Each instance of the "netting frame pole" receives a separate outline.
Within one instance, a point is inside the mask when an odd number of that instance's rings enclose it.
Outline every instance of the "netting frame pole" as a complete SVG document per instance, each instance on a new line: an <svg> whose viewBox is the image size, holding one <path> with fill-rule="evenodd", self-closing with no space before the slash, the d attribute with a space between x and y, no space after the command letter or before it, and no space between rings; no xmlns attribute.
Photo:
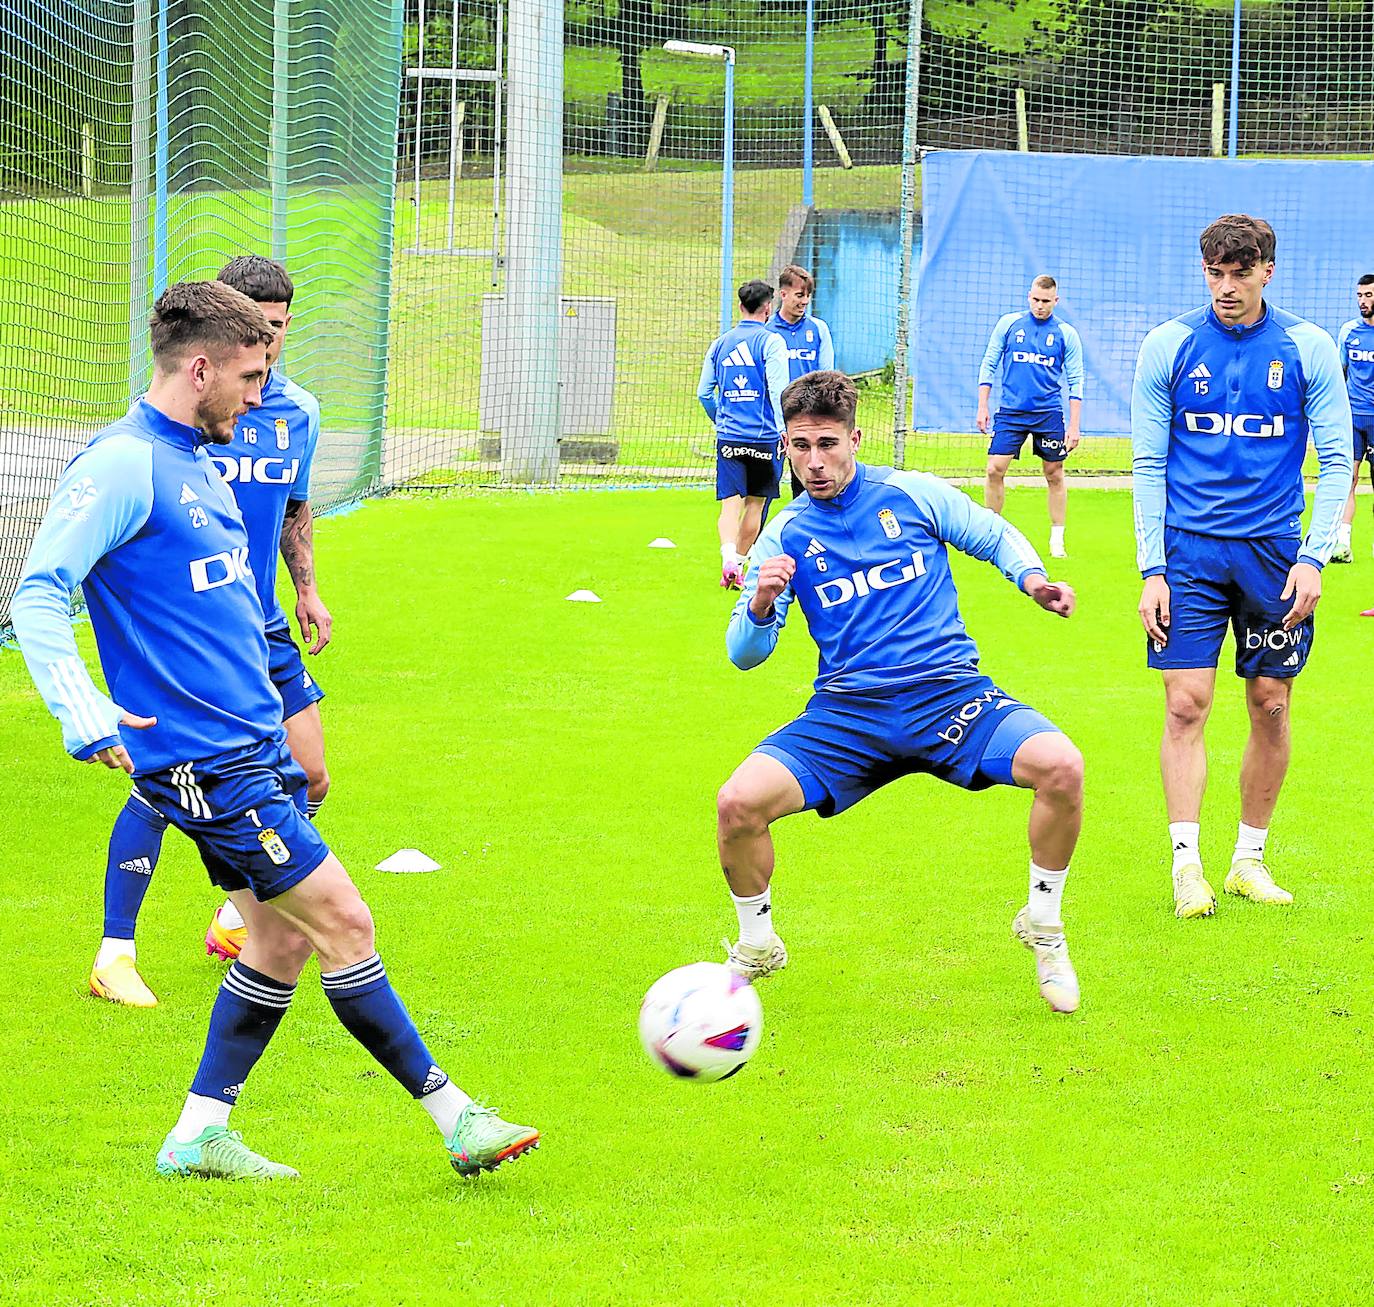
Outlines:
<svg viewBox="0 0 1374 1307"><path fill-rule="evenodd" d="M893 428L893 463L896 468L904 468L907 435L911 418L908 406L909 381L908 356L910 333L913 247L916 185L919 154L917 127L923 0L908 0L908 30L903 127L899 240L901 255L894 362Z"/></svg>
<svg viewBox="0 0 1374 1307"><path fill-rule="evenodd" d="M720 324L722 333L729 330L733 322L735 298L733 284L735 105L735 73L736 53L733 47L725 47L725 88L722 211L721 286Z"/></svg>
<svg viewBox="0 0 1374 1307"><path fill-rule="evenodd" d="M562 233L562 163L564 82L564 0L509 0L507 63L506 272L501 352L503 378L501 480L520 484L555 485L558 479L561 426L559 347Z"/></svg>
<svg viewBox="0 0 1374 1307"><path fill-rule="evenodd" d="M169 178L169 63L168 8L171 0L157 0L157 75L155 113L156 138L154 154L153 273L153 295L160 296L169 283L169 219L168 202Z"/></svg>
<svg viewBox="0 0 1374 1307"><path fill-rule="evenodd" d="M149 275L150 249L150 205L151 183L149 160L150 141L149 118L153 91L151 73L152 45L152 0L135 0L131 68L130 205L129 395L130 402L146 388L151 362L147 323L151 307Z"/></svg>
<svg viewBox="0 0 1374 1307"><path fill-rule="evenodd" d="M289 10L290 0L273 0L272 97L270 134L271 256L284 263L287 256L287 212L289 105L289 51L290 43Z"/></svg>
<svg viewBox="0 0 1374 1307"><path fill-rule="evenodd" d="M815 0L807 0L805 43L803 151L802 205L809 208L814 204L814 177L813 173L814 137L814 49L815 27Z"/></svg>
<svg viewBox="0 0 1374 1307"><path fill-rule="evenodd" d="M1238 145L1239 82L1240 68L1242 12L1241 8L1242 0L1234 0L1233 15L1228 138L1228 158L1236 160Z"/></svg>

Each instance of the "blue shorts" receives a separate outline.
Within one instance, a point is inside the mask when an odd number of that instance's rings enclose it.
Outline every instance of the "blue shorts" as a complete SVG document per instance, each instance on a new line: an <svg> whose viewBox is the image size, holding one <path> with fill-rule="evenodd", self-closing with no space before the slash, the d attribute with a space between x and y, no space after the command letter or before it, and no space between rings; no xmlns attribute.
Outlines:
<svg viewBox="0 0 1374 1307"><path fill-rule="evenodd" d="M993 432L988 451L989 455L1008 455L1018 459L1027 436L1033 436L1032 448L1035 455L1046 461L1061 462L1067 457L1064 416L1057 410L1040 413L1006 413L1000 411L994 417Z"/></svg>
<svg viewBox="0 0 1374 1307"><path fill-rule="evenodd" d="M1314 619L1310 617L1289 632L1282 629L1282 621L1292 604L1280 598L1299 549L1299 537L1265 537L1251 540L1213 537L1165 527L1166 579L1170 589L1170 618L1167 641L1162 647L1147 638L1147 665L1157 669L1216 668L1228 624L1233 630L1236 646L1235 673L1246 680L1259 677L1292 678L1302 670L1310 654L1314 636Z"/></svg>
<svg viewBox="0 0 1374 1307"><path fill-rule="evenodd" d="M300 649L293 640L288 625L266 631L269 660L269 675L283 702L283 720L289 719L308 706L321 700L326 695L305 667Z"/></svg>
<svg viewBox="0 0 1374 1307"><path fill-rule="evenodd" d="M799 717L767 737L756 749L782 763L799 780L807 809L815 809L823 818L836 815L893 780L912 773L926 773L973 791L1013 783L1012 760L1017 750L1030 736L1059 730L1043 715L998 689L988 677L975 676L919 685L882 695L817 691Z"/></svg>
<svg viewBox="0 0 1374 1307"><path fill-rule="evenodd" d="M1374 416L1364 415L1355 415L1353 423L1353 460L1356 467L1367 458L1374 464Z"/></svg>
<svg viewBox="0 0 1374 1307"><path fill-rule="evenodd" d="M721 500L737 496L770 499L778 497L780 476L783 462L781 443L769 445L756 445L737 442L717 441L716 499Z"/></svg>
<svg viewBox="0 0 1374 1307"><path fill-rule="evenodd" d="M315 827L305 816L306 774L292 758L281 730L272 738L195 763L181 764L161 772L138 775L137 791L156 811L195 842L212 881L225 890L250 889L258 900L266 901L297 885L321 864L330 851Z"/></svg>

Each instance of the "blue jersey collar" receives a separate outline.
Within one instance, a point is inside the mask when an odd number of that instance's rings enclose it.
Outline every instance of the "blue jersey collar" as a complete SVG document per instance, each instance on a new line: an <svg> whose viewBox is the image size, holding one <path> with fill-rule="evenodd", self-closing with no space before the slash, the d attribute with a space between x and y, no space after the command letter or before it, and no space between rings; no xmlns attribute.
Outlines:
<svg viewBox="0 0 1374 1307"><path fill-rule="evenodd" d="M809 312L795 323L788 322L781 314L780 310L774 312L768 325L783 330L794 332L806 324L810 316Z"/></svg>
<svg viewBox="0 0 1374 1307"><path fill-rule="evenodd" d="M158 438L176 447L191 450L208 442L206 436L199 430L170 418L142 397L138 400L137 414L140 424Z"/></svg>
<svg viewBox="0 0 1374 1307"><path fill-rule="evenodd" d="M844 510L853 505L862 492L866 477L865 465L856 461L854 476L846 487L837 495L829 499L811 501L823 509Z"/></svg>
<svg viewBox="0 0 1374 1307"><path fill-rule="evenodd" d="M264 403L270 398L274 398L284 390L286 379L278 366L270 369L262 387L262 399Z"/></svg>
<svg viewBox="0 0 1374 1307"><path fill-rule="evenodd" d="M1223 334L1234 339L1243 339L1258 334L1268 325L1270 318L1269 306L1266 301L1263 305L1263 311L1259 320L1253 324L1227 325L1216 316L1214 308L1209 304L1207 308L1207 318L1214 328Z"/></svg>

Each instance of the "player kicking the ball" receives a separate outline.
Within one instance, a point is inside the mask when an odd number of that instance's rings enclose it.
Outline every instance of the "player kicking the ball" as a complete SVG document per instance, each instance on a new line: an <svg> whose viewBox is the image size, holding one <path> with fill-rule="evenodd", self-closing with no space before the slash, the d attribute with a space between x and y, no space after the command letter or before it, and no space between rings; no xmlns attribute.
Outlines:
<svg viewBox="0 0 1374 1307"><path fill-rule="evenodd" d="M1076 604L1070 586L1049 582L1037 553L1016 529L936 477L857 463L856 387L839 371L818 371L790 384L782 395L787 456L807 491L765 528L755 547L745 586L730 619L726 645L733 663L746 671L770 657L795 600L821 653L814 694L800 717L768 736L735 772L718 794L718 850L739 919L740 936L729 950L729 966L752 981L784 967L788 954L773 929L770 886L775 860L769 826L781 817L811 808L830 818L902 775L924 772L973 791L998 784L1031 788L1029 894L1012 930L1034 953L1041 995L1055 1012L1076 1011L1080 987L1068 954L1061 917L1062 892L1083 816L1083 761L1073 743L1040 713L1009 696L979 671L977 649L961 622L946 546L992 563L1041 607L1067 618Z"/></svg>
<svg viewBox="0 0 1374 1307"><path fill-rule="evenodd" d="M100 432L67 466L26 561L11 612L27 665L74 758L133 773L144 800L196 843L211 879L228 893L250 927L244 949L227 971L212 1009L204 1053L179 1118L155 1155L159 1175L275 1179L297 1173L251 1151L228 1123L250 1073L285 1015L306 960L317 954L325 995L342 1025L421 1104L439 1129L454 1169L465 1175L488 1169L537 1145L538 1131L504 1121L463 1094L439 1068L393 988L377 951L371 914L345 869L306 816L307 775L288 750L242 515L206 449L233 440L236 420L260 403L273 329L256 303L219 281L172 285L156 302L151 321L154 383L126 417ZM78 653L67 613L76 586L82 585L111 699L97 691Z"/></svg>
<svg viewBox="0 0 1374 1307"><path fill-rule="evenodd" d="M244 517L254 583L265 614L270 673L282 701L282 715L290 752L307 774L307 814L313 821L329 789L319 702L325 693L306 669L275 591L278 552L286 564L297 593L296 618L314 656L331 641L332 618L317 592L313 552L313 520L309 500L310 475L320 429L320 406L312 395L286 378L277 366L290 322L295 287L282 263L249 254L231 260L218 279L256 302L276 334L266 350L269 374L262 388L261 404L237 422L233 440L211 456ZM159 860L167 822L134 788L116 819L109 843L104 891L105 933L88 981L92 993L123 1005L152 1008L158 1001L137 970L134 935L140 908ZM215 913L205 937L206 952L232 962L242 948L248 929L230 898Z"/></svg>

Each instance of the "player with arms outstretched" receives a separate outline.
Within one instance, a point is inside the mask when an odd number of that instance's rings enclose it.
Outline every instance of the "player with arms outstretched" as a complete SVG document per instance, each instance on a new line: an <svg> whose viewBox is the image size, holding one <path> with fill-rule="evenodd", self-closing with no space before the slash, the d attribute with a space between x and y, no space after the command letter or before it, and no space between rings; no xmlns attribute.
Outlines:
<svg viewBox="0 0 1374 1307"><path fill-rule="evenodd" d="M313 952L319 957L322 985L339 1021L431 1115L460 1174L489 1169L536 1146L538 1131L507 1123L463 1094L436 1064L392 986L376 949L371 914L344 868L305 815L307 780L287 747L242 515L206 449L233 440L236 420L259 404L274 330L252 300L217 281L172 285L156 302L151 321L154 382L126 417L99 432L65 470L25 563L11 611L26 663L74 758L132 773L145 800L196 843L211 879L228 892L250 927L244 949L226 973L213 1007L205 1050L182 1112L155 1156L158 1174L274 1180L297 1172L252 1152L228 1123L247 1079L291 1002L300 972ZM77 652L68 610L77 585L83 588L110 697L97 690Z"/></svg>
<svg viewBox="0 0 1374 1307"><path fill-rule="evenodd" d="M753 981L785 966L788 953L774 931L770 887L775 861L769 826L782 817L808 809L832 817L901 775L927 773L972 791L1000 784L1031 788L1029 892L1012 929L1034 953L1041 994L1055 1012L1072 1012L1079 1006L1079 987L1062 930L1061 897L1082 819L1083 763L1073 743L1040 713L1006 694L979 670L977 649L963 626L950 569L948 546L993 564L1041 607L1067 618L1076 604L1069 586L1050 583L1035 551L1015 528L936 477L858 463L857 390L843 373L815 372L789 385L782 397L789 459L807 490L763 530L727 632L728 655L741 670L757 666L772 654L795 601L821 654L814 694L801 716L768 736L734 773L718 794L718 851L739 920L739 939L729 950L732 969Z"/></svg>
<svg viewBox="0 0 1374 1307"><path fill-rule="evenodd" d="M285 377L278 365L289 323L295 288L283 264L260 256L239 256L220 271L219 279L256 302L276 334L266 350L270 372L262 387L261 404L237 422L233 440L211 456L244 517L255 586L265 615L271 677L280 695L289 749L307 775L307 813L313 820L329 789L319 702L325 693L306 669L275 591L278 550L297 590L296 618L314 656L331 641L332 617L318 594L313 553L313 520L309 500L310 477L320 429L320 407L312 395ZM105 887L105 930L89 983L94 994L133 1007L153 1007L157 1000L137 970L134 934L139 910L158 862L167 822L134 788L114 824L108 851ZM230 961L241 951L247 927L228 897L214 915L206 935L206 951Z"/></svg>
<svg viewBox="0 0 1374 1307"><path fill-rule="evenodd" d="M1175 915L1183 920L1212 914L1217 903L1199 852L1200 816L1207 775L1204 729L1214 698L1217 662L1229 623L1235 635L1235 672L1244 682L1250 729L1240 773L1241 818L1224 891L1264 904L1291 904L1293 895L1276 884L1264 860L1268 828L1289 763L1291 686L1310 655L1323 566L1331 552L1352 472L1350 407L1334 342L1321 328L1265 303L1264 291L1274 272L1275 234L1267 222L1245 215L1225 215L1204 229L1199 242L1210 303L1152 329L1141 346L1131 400L1137 555L1144 582L1138 612L1147 636L1147 665L1162 672L1166 703L1160 765L1169 823ZM1316 447L1320 469L1308 534L1300 534L1305 495L1302 467L1310 436Z"/></svg>
<svg viewBox="0 0 1374 1307"><path fill-rule="evenodd" d="M1374 274L1364 274L1356 286L1357 305L1360 316L1344 324L1337 335L1337 347L1345 373L1352 414L1354 467L1350 491L1331 562L1353 563L1352 528L1356 510L1356 495L1362 463L1369 460L1371 486L1374 486Z"/></svg>

